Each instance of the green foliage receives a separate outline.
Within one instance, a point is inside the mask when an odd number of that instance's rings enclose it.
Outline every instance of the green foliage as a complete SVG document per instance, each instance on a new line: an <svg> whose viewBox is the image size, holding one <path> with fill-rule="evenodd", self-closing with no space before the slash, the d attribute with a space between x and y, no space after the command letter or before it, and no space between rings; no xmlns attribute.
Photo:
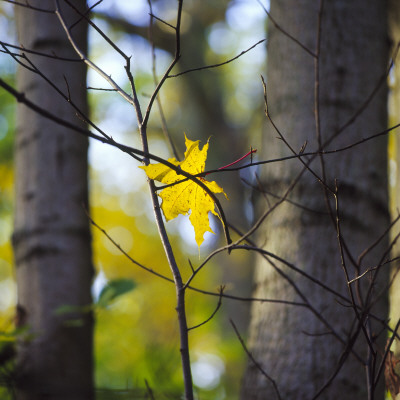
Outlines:
<svg viewBox="0 0 400 400"><path fill-rule="evenodd" d="M108 306L118 297L133 290L136 286L133 280L123 278L119 278L108 282L101 292L99 298L97 302L97 306L104 308Z"/></svg>
<svg viewBox="0 0 400 400"><path fill-rule="evenodd" d="M15 105L13 97L4 91L0 91L0 159L2 164L10 164L13 159L13 148L14 142L15 120L14 116L15 112Z"/></svg>

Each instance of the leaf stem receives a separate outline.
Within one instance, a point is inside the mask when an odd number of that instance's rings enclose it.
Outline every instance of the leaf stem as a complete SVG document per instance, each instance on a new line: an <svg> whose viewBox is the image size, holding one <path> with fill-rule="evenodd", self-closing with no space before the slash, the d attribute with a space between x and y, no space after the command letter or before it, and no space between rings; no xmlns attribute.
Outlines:
<svg viewBox="0 0 400 400"><path fill-rule="evenodd" d="M222 167L218 168L218 170L222 170L228 168L233 165L241 161L250 155L257 152L257 149L251 149L250 151L243 156L238 159L237 160ZM212 172L210 172L205 175L207 175Z"/></svg>
<svg viewBox="0 0 400 400"><path fill-rule="evenodd" d="M257 149L253 149L246 154L235 161L229 164L222 167L218 168L218 170L221 170L229 167L239 162L250 155L257 152Z"/></svg>

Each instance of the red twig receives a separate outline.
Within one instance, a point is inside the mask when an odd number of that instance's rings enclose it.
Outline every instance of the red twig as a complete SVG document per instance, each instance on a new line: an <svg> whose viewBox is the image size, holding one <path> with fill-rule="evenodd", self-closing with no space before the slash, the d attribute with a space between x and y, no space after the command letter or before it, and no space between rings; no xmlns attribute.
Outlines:
<svg viewBox="0 0 400 400"><path fill-rule="evenodd" d="M249 152L235 161L222 167L218 168L218 170L222 170L228 168L233 165L241 161L250 155L257 152L257 149L251 149ZM206 173L206 175L207 175L212 172L208 172L210 173Z"/></svg>

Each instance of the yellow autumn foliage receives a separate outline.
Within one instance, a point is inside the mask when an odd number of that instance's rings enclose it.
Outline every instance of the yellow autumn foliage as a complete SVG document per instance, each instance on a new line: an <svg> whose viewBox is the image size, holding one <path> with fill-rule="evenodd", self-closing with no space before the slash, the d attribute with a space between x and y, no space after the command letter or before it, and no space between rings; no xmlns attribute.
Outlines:
<svg viewBox="0 0 400 400"><path fill-rule="evenodd" d="M210 227L208 213L210 212L219 217L215 209L214 201L206 191L194 181L185 179L185 176L179 174L164 164L159 163L139 167L145 170L148 177L170 186L163 189L159 194L163 201L161 207L167 221L176 218L179 214L186 215L191 211L189 219L193 226L195 231L195 239L199 247L203 243L205 232L213 232ZM185 136L186 151L184 160L180 162L173 158L167 159L170 163L193 175L201 174L205 169L205 163L207 158L208 142L204 145L202 149L199 148L199 141L191 141ZM214 193L222 193L228 198L222 188L214 181L210 182L203 178L197 178ZM170 185L182 180L185 180L174 185Z"/></svg>

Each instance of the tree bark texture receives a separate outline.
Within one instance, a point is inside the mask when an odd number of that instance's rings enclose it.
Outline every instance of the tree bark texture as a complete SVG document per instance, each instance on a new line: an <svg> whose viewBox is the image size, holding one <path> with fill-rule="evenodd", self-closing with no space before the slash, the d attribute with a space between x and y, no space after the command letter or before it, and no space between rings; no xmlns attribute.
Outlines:
<svg viewBox="0 0 400 400"><path fill-rule="evenodd" d="M89 399L93 398L92 348L93 320L91 312L85 312L79 307L91 305L91 283L93 273L90 230L85 210L88 206L87 153L88 143L87 139L39 115L23 105L19 105L17 111L16 158L16 196L15 225L13 239L18 290L18 308L19 324L27 324L32 334L30 339L21 341L18 346L17 369L17 399ZM36 11L25 7L15 6L19 43L27 49L39 52L78 60L55 14ZM81 61L64 61L27 53L30 61L86 114L87 110L86 87L86 68ZM23 67L19 66L17 77L18 90L24 93L27 98L60 117L82 126L86 125L77 116L71 105L54 90L43 78ZM83 50L87 49L87 24L82 20L72 28L72 33ZM71 24L81 18L66 5L63 9L65 19ZM54 11L54 1L30 1L29 5ZM63 306L76 306L77 312L57 313L58 309ZM72 3L82 11L86 10L86 1L80 0Z"/></svg>
<svg viewBox="0 0 400 400"><path fill-rule="evenodd" d="M307 141L306 151L318 151L315 92L318 83L321 141L322 145L358 112L385 73L388 57L386 1L337 0L324 2L320 24L321 28L319 61L284 34L269 20L268 24L267 87L269 112L275 124L296 151ZM354 337L358 325L354 310L334 295L272 258L274 266L261 258L256 267L254 297L305 303L301 306L270 303L253 303L248 346L265 372L276 382L281 398L287 400L312 399L327 383L331 382L318 398L326 400L367 399L366 367L353 355L348 353L349 338L356 337L354 349L363 362L368 362L367 345L363 331ZM310 172L306 170L288 198L306 207L302 208L288 202L283 203L267 218L258 234L259 243L265 244L265 249L281 257L348 298L347 278L343 271L334 220L329 215L329 206L335 216L334 196L328 192L328 208L323 187ZM384 136L348 150L323 157L324 172L319 157L309 165L333 190L337 180L340 209L339 218L344 244L344 261L351 279L358 275L355 265L360 254L380 237L388 226L387 161L387 141ZM270 13L278 25L313 52L317 52L320 2L312 0L271 0ZM340 148L385 129L387 125L387 91L384 83L368 106L326 148L331 149ZM267 190L281 196L304 167L297 159L263 167L262 183ZM271 382L260 373L253 363L249 362L242 388L242 399L279 399ZM263 135L262 159L275 158L292 154L269 122ZM360 273L378 263L388 244L386 237L362 259ZM386 288L388 267L382 267L372 293L375 297ZM387 314L387 299L383 294L370 311L384 319ZM385 351L381 324L364 322L365 329L380 335L379 351ZM362 308L360 298L366 300L368 274L361 281L359 298L353 285L356 303ZM260 196L259 207L263 211L278 200ZM375 391L376 399L383 399L383 385ZM319 80L314 72L317 65L319 69ZM276 267L286 275L278 273Z"/></svg>
<svg viewBox="0 0 400 400"><path fill-rule="evenodd" d="M392 132L390 137L389 152L390 158L389 162L390 180L390 198L392 221L398 217L400 208L400 147L399 128ZM394 126L400 122L400 69L399 56L397 56L394 64L390 81L390 108L390 126ZM392 270L393 284L390 291L390 320L392 328L395 327L400 318L400 273L399 275L400 262L393 263ZM389 31L393 52L400 42L400 3L395 0L389 0ZM400 359L400 343L397 339L393 344L392 349L396 358ZM400 245L398 240L396 240L392 253L393 258L400 256ZM394 227L391 233L391 237L394 241L400 233L400 226L398 222Z"/></svg>

